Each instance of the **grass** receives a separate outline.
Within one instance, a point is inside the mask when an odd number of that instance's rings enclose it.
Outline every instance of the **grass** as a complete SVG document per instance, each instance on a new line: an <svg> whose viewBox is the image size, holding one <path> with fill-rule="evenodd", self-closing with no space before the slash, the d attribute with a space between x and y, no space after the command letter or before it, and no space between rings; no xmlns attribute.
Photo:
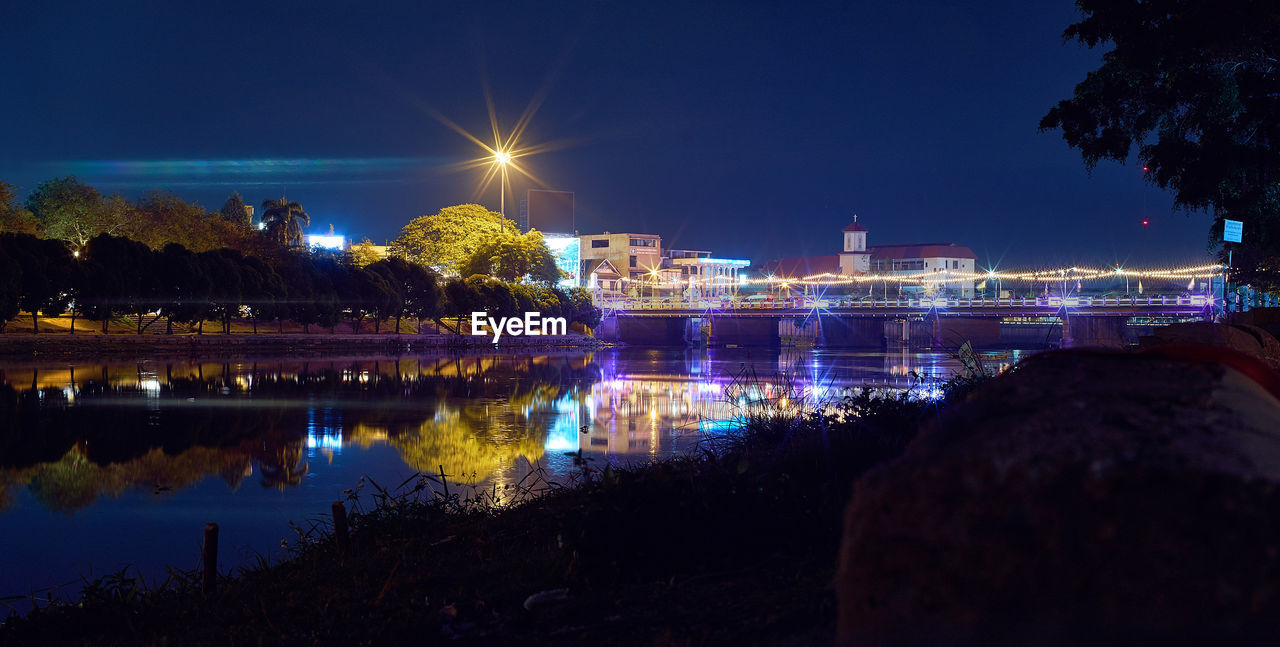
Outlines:
<svg viewBox="0 0 1280 647"><path fill-rule="evenodd" d="M700 450L686 457L625 469L582 461L571 484L550 483L536 470L527 480L504 489L459 489L444 473L422 474L394 486L365 479L349 492L352 558L340 560L327 518L300 525L287 562L261 563L220 579L217 594L202 597L197 572L172 571L164 583L149 588L123 571L88 583L81 603L48 605L0 627L2 644L396 644L458 639L465 644L557 643L590 645L819 644L833 640L835 623L834 576L843 509L853 481L869 468L898 456L921 424L948 401L867 390L834 402L821 401L783 378L767 382L744 373L725 394L741 404L735 431L706 438Z"/></svg>

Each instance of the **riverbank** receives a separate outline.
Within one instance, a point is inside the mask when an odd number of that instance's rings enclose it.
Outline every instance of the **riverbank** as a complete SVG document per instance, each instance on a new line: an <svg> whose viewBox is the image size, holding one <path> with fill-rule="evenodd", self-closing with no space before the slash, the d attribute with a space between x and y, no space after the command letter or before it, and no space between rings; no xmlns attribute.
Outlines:
<svg viewBox="0 0 1280 647"><path fill-rule="evenodd" d="M624 471L585 463L575 487L556 487L534 480L487 492L464 492L434 476L406 484L401 496L379 489L396 485L363 482L351 503L351 557L341 559L329 529L302 539L290 561L221 579L217 593L205 599L199 591L199 573L178 573L167 588L145 591L127 575L91 583L82 605L45 608L0 629L4 644L245 644L399 644L459 637L467 644L557 643L570 644L821 644L834 636L835 606L832 590L842 509L853 477L897 454L932 405L891 399L847 423L822 425L816 417L782 413L754 418L751 433L718 442L699 455ZM224 536L222 546L235 545L235 537Z"/></svg>
<svg viewBox="0 0 1280 647"><path fill-rule="evenodd" d="M112 335L0 333L0 358L83 359L110 357L221 357L230 358L288 356L325 357L343 354L405 355L434 350L455 349L470 352L481 350L514 351L518 350L591 349L614 347L619 345L578 334L504 337L495 345L490 337L433 333L408 335L361 333L234 334Z"/></svg>
<svg viewBox="0 0 1280 647"><path fill-rule="evenodd" d="M221 357L230 358L286 356L332 356L338 354L406 355L431 350L457 349L472 352L490 349L503 350L590 349L616 347L621 344L596 339L591 335L573 331L563 335L502 336L495 345L491 336L458 334L448 327L431 322L402 321L397 334L394 322L361 322L358 327L346 320L330 330L315 326L305 327L292 322L259 322L237 319L231 321L225 334L219 322L207 322L204 326L169 324L162 320L148 318L139 331L136 319L122 318L107 322L105 331L99 323L76 319L73 329L71 316L40 317L37 334L29 313L10 321L0 336L0 358L83 359L119 357Z"/></svg>

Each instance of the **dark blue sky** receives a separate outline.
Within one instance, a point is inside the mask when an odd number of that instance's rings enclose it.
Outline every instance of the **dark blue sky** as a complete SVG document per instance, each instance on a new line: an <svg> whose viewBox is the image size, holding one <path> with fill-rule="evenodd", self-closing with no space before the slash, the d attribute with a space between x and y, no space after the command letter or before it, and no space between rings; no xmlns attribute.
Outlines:
<svg viewBox="0 0 1280 647"><path fill-rule="evenodd" d="M530 143L573 140L568 147L523 161L553 188L576 191L579 231L639 231L662 234L665 244L760 260L779 255L835 253L841 229L856 212L874 244L952 241L972 246L982 264L1004 258L1003 266L1081 263L1197 261L1206 257L1207 215L1172 213L1168 195L1144 184L1136 165L1103 164L1090 176L1057 133L1037 133L1038 119L1097 64L1098 53L1061 41L1060 32L1079 16L1068 0L998 2L696 3L539 2L517 3L250 2L16 3L6 8L0 33L0 178L28 190L41 180L71 172L109 192L135 197L150 188L168 188L215 210L233 189L255 204L286 191L313 215L313 232L328 228L384 241L413 217L473 198L481 172L440 173L442 166L478 155L478 148L431 117L428 105L482 137L489 132L482 82L487 76L504 130L542 90L547 94L524 139ZM479 199L496 210L496 186Z"/></svg>

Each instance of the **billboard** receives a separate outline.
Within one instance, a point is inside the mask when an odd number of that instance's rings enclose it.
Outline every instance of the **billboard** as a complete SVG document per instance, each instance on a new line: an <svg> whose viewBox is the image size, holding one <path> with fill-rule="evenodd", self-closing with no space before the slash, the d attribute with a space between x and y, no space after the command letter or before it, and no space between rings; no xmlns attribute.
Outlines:
<svg viewBox="0 0 1280 647"><path fill-rule="evenodd" d="M546 234L576 235L574 216L574 193L565 191L539 190L528 190L526 199L527 218L526 229L535 229Z"/></svg>
<svg viewBox="0 0 1280 647"><path fill-rule="evenodd" d="M562 288L571 288L579 286L578 274L580 270L580 245L578 237L570 236L549 235L543 238L555 261L557 268L568 275L557 284Z"/></svg>

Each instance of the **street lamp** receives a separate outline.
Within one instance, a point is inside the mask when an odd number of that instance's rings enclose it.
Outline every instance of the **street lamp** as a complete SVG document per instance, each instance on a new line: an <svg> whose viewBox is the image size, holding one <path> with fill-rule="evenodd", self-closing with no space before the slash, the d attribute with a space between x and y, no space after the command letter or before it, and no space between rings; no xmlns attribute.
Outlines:
<svg viewBox="0 0 1280 647"><path fill-rule="evenodd" d="M505 196L508 186L508 181L507 166L511 160L510 152L499 149L494 152L494 162L499 165L501 173L500 192L501 192L500 203L500 211L504 220L504 229L505 227Z"/></svg>

